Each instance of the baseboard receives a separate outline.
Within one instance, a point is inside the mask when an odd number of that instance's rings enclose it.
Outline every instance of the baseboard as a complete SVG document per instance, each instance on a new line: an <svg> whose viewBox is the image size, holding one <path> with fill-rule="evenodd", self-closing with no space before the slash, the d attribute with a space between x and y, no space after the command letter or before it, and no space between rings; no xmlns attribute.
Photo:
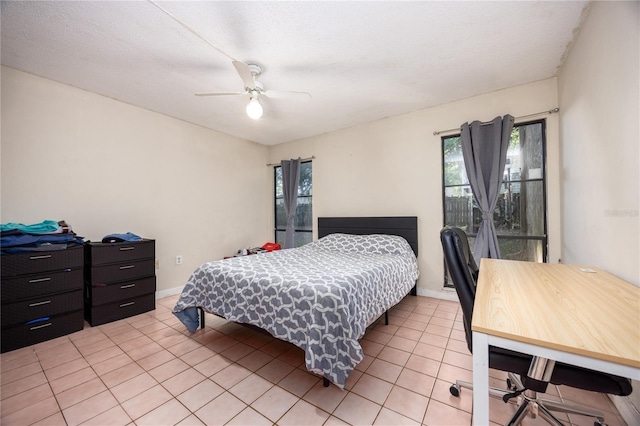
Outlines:
<svg viewBox="0 0 640 426"><path fill-rule="evenodd" d="M155 296L156 300L159 299L181 293L184 287L185 286L179 286L181 287L176 287L169 289L164 290L156 291Z"/></svg>
<svg viewBox="0 0 640 426"><path fill-rule="evenodd" d="M617 409L621 416L628 425L640 425L640 414L637 409L631 401L629 397L622 397L613 395L609 395L612 402Z"/></svg>
<svg viewBox="0 0 640 426"><path fill-rule="evenodd" d="M456 293L455 289L444 288L439 291L433 290L423 289L417 288L417 295L420 296L430 297L438 299L453 301L458 301L457 293Z"/></svg>

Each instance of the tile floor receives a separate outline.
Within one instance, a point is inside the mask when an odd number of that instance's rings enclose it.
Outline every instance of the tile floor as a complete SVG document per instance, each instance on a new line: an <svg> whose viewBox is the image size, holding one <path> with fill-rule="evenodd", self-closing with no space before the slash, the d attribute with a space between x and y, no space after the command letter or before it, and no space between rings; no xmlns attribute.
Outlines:
<svg viewBox="0 0 640 426"><path fill-rule="evenodd" d="M374 324L361 341L366 356L349 378L345 392L334 386L323 388L321 379L305 371L303 351L294 346L207 314L207 327L191 335L170 312L178 296L157 300L156 311L96 327L87 326L80 332L1 355L1 387L0 424L5 425L310 425L469 425L471 421L471 393L463 390L460 399L449 395L449 384L457 378L471 380L471 356L467 351L458 303L429 298L408 296L390 312L390 325ZM554 386L549 398L576 401L603 410L609 426L625 425L606 396ZM514 411L514 405L491 399L491 421L503 425ZM588 418L563 418L577 426L593 424ZM504 373L492 372L494 385L503 386ZM540 419L526 418L524 425L546 424Z"/></svg>

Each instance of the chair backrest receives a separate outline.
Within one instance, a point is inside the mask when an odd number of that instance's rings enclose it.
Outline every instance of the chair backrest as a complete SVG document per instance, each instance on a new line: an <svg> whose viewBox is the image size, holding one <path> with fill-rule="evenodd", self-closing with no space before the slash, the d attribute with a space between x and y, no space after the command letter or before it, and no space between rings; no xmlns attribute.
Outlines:
<svg viewBox="0 0 640 426"><path fill-rule="evenodd" d="M471 252L467 237L464 231L458 228L452 227L446 227L441 230L440 236L446 264L458 296L463 312L463 319L467 344L470 351L472 351L472 344L471 323L473 312L473 308L475 297L476 283L479 271Z"/></svg>

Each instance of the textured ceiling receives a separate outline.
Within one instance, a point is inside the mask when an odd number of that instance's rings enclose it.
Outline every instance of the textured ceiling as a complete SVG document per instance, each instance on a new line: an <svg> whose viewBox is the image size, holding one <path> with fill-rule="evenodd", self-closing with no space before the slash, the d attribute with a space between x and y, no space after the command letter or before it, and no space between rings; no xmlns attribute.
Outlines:
<svg viewBox="0 0 640 426"><path fill-rule="evenodd" d="M588 1L408 2L386 1L370 2L261 2L209 1L155 2L198 34L189 31L148 0L109 2L85 1L1 1L1 64L249 140L270 145L303 138L488 92L555 76ZM263 98L264 116L255 122L244 113L249 96L195 97L194 92L243 92L243 84L230 59L262 65L263 72L259 79L266 89L310 92L311 101Z"/></svg>

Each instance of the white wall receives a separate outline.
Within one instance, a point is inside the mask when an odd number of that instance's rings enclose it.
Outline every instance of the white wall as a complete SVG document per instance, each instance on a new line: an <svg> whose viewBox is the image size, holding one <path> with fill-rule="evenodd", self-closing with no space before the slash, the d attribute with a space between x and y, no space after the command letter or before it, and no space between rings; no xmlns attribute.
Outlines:
<svg viewBox="0 0 640 426"><path fill-rule="evenodd" d="M1 222L37 223L45 219L66 220L78 234L93 241L100 241L105 234L130 231L147 238L156 239L156 254L160 267L156 272L158 291L182 287L193 270L203 262L233 254L238 248L254 246L271 238L269 219L272 213L270 177L271 169L266 166L268 148L88 92L4 67L1 76L2 101L1 160ZM175 255L183 255L183 265L175 266Z"/></svg>
<svg viewBox="0 0 640 426"><path fill-rule="evenodd" d="M269 152L271 164L284 159L315 156L313 163L314 186L313 191L313 213L316 224L318 216L351 216L416 215L419 221L419 266L421 274L418 284L418 294L447 297L447 292L442 293L444 269L439 233L443 224L442 209L442 167L441 136L433 136L434 131L459 127L463 122L476 120L487 121L508 113L516 117L549 110L557 106L556 79L546 80L495 92L335 132L271 147ZM541 115L547 119L547 159L549 226L549 258L555 262L560 256L560 215L558 115Z"/></svg>
<svg viewBox="0 0 640 426"><path fill-rule="evenodd" d="M640 287L640 177L638 172L640 164L640 2L595 2L559 74L558 82L561 113L562 205L563 238L562 257L568 263L598 266ZM634 392L629 398L635 409L627 409L621 398L613 398L621 412L629 412L627 422L634 424L639 421L637 413L640 409L640 382L633 381Z"/></svg>
<svg viewBox="0 0 640 426"><path fill-rule="evenodd" d="M640 73L640 4L636 2L596 2L572 47L559 76L559 98L561 113L562 203L563 238L562 255L565 262L594 265L611 272L635 284L640 286L640 206L639 202L640 130L639 89Z"/></svg>

